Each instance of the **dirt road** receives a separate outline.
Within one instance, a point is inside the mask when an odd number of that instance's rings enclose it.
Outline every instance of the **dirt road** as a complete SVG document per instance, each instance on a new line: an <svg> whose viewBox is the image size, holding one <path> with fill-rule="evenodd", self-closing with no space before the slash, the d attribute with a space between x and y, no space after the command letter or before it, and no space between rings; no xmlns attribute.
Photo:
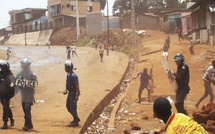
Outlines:
<svg viewBox="0 0 215 134"><path fill-rule="evenodd" d="M173 71L176 71L176 65L173 61L173 56L177 53L183 53L185 57L186 62L189 66L190 70L190 85L189 83L191 89L185 101L185 107L187 110L189 115L192 117L192 112L197 109L194 105L203 94L204 92L204 85L202 80L205 70L211 63L210 59L207 58L208 54L208 50L215 51L215 47L203 45L199 45L199 44L194 47L195 55L191 55L189 51L189 40L184 40L180 42L178 40L177 34L170 34L171 43L169 53L169 63ZM134 71L133 76L136 76L139 71L146 67L148 70L152 64L154 67L153 72L153 76L155 83L155 87L154 92L151 96L151 101L153 102L156 98L160 96L167 97L169 96L174 102L175 98L175 94L172 88L161 64L162 52L152 53L154 54L145 55L143 54L162 48L167 34L157 31L152 31L148 30L147 33L150 36L142 38L140 45L143 46L143 50L140 54L138 58L138 63ZM136 132L139 133L145 130L153 130L160 129L166 125L163 123L159 123L159 119L153 117L153 103L148 103L147 100L147 93L146 89L143 90L142 97L142 103L140 104L137 103L138 90L139 86L139 78L132 81L127 89L127 94L123 101L126 105L128 111L120 119L116 119L115 126L116 128L114 132L110 132L109 134L123 134L123 132L126 128L130 128L130 123L136 123L141 126L141 130ZM200 106L205 105L209 102L209 97L202 102ZM172 107L173 112L177 112L173 102ZM212 87L214 90L215 88L213 85ZM133 130L132 133L135 133Z"/></svg>
<svg viewBox="0 0 215 134"><path fill-rule="evenodd" d="M33 69L36 73L38 75L39 85L36 90L36 101L42 100L45 102L39 102L33 105L32 109L32 113L34 128L30 133L52 134L50 133L59 134L78 134L79 130L91 111L110 90L118 83L124 72L126 68L128 61L128 57L124 54L116 52L110 52L110 56L104 56L104 62L100 62L98 51L94 49L85 47L86 48L77 48L77 52L79 57L75 57L71 59L77 69L76 72L79 78L80 84L81 95L78 102L78 112L81 119L80 127L76 128L70 128L66 126L72 121L72 116L67 112L65 104L67 98L62 93L65 87L66 74L64 70L64 62L66 59L66 50L64 46L53 46L50 50L46 47L36 46L11 46L12 50L10 62L12 70L15 75L18 71L20 59L25 57L29 58L32 62ZM7 130L0 130L0 134L5 134L3 133L12 134L16 133L18 134L23 133L21 128L24 124L24 117L20 103L19 99L15 98L11 99L11 104L14 115L15 122L15 126L11 127ZM4 50L8 47L6 46L1 46L1 51L0 58L5 58ZM2 108L0 105L0 115L2 115ZM4 123L0 122L0 125Z"/></svg>

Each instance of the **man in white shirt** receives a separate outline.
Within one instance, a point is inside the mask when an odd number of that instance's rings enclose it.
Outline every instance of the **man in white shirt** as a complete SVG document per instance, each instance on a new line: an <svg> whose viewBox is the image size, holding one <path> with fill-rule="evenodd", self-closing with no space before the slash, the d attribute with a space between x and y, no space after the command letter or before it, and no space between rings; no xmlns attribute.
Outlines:
<svg viewBox="0 0 215 134"><path fill-rule="evenodd" d="M205 93L204 94L196 104L196 106L195 104L196 108L198 108L200 103L209 95L210 95L210 102L213 102L214 100L214 95L212 87L211 89L211 84L212 82L214 86L215 84L215 60L213 60L212 63L212 65L208 67L208 68L205 73L203 77L205 89Z"/></svg>
<svg viewBox="0 0 215 134"><path fill-rule="evenodd" d="M78 56L76 52L76 48L74 44L73 43L71 47L72 53L72 57L74 57L74 53L78 58Z"/></svg>

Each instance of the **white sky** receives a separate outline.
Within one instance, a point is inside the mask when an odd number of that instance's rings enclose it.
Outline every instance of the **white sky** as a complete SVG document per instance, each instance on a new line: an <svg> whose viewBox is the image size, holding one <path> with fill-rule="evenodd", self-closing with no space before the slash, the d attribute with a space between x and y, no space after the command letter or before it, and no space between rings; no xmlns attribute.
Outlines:
<svg viewBox="0 0 215 134"><path fill-rule="evenodd" d="M9 11L17 9L30 8L47 8L47 0L0 0L0 29L9 26L9 23L10 17L8 13ZM114 3L114 0L108 0L109 2L108 1L109 9L109 15L112 15L112 7ZM106 10L105 8L104 13L106 16L107 9Z"/></svg>

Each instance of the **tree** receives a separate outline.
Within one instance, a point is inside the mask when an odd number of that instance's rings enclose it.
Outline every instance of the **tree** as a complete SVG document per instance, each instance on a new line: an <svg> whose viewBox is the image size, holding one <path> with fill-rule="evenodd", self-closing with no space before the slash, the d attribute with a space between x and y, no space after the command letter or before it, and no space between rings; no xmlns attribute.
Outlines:
<svg viewBox="0 0 215 134"><path fill-rule="evenodd" d="M183 1L181 3L181 0L178 4L178 7L181 8L186 8L187 6L187 2L188 4L189 0L187 0Z"/></svg>
<svg viewBox="0 0 215 134"><path fill-rule="evenodd" d="M165 6L164 1L165 0L148 0L149 4L149 8L155 9L162 8Z"/></svg>
<svg viewBox="0 0 215 134"><path fill-rule="evenodd" d="M113 15L120 14L118 15L122 15L128 11L131 10L131 0L115 0L113 7L113 12L112 10L113 14Z"/></svg>
<svg viewBox="0 0 215 134"><path fill-rule="evenodd" d="M104 9L106 5L106 0L99 0L100 4L100 10L104 10Z"/></svg>
<svg viewBox="0 0 215 134"><path fill-rule="evenodd" d="M114 2L113 9L113 15L117 15L116 14L122 15L126 13L131 10L131 0L117 0ZM135 11L137 15L145 13L148 9L148 0L135 0Z"/></svg>
<svg viewBox="0 0 215 134"><path fill-rule="evenodd" d="M166 8L177 8L178 6L178 0L166 0Z"/></svg>

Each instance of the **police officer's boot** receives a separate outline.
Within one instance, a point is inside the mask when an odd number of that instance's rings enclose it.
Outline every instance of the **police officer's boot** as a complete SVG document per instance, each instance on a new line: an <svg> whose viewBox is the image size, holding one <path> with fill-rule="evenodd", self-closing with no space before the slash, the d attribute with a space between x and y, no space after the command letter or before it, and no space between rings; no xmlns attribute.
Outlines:
<svg viewBox="0 0 215 134"><path fill-rule="evenodd" d="M70 124L69 126L71 127L75 127L79 126L79 123L77 122L81 122L80 121L79 117L74 117L74 119Z"/></svg>
<svg viewBox="0 0 215 134"><path fill-rule="evenodd" d="M3 129L8 129L7 121L4 121L4 123L2 127L0 128Z"/></svg>
<svg viewBox="0 0 215 134"><path fill-rule="evenodd" d="M28 128L28 124L25 120L25 123L23 127L22 128L23 131L28 131L29 127Z"/></svg>
<svg viewBox="0 0 215 134"><path fill-rule="evenodd" d="M31 121L28 125L28 129L33 129L33 125Z"/></svg>
<svg viewBox="0 0 215 134"><path fill-rule="evenodd" d="M14 126L14 122L15 122L13 118L10 118L11 127L12 126Z"/></svg>

